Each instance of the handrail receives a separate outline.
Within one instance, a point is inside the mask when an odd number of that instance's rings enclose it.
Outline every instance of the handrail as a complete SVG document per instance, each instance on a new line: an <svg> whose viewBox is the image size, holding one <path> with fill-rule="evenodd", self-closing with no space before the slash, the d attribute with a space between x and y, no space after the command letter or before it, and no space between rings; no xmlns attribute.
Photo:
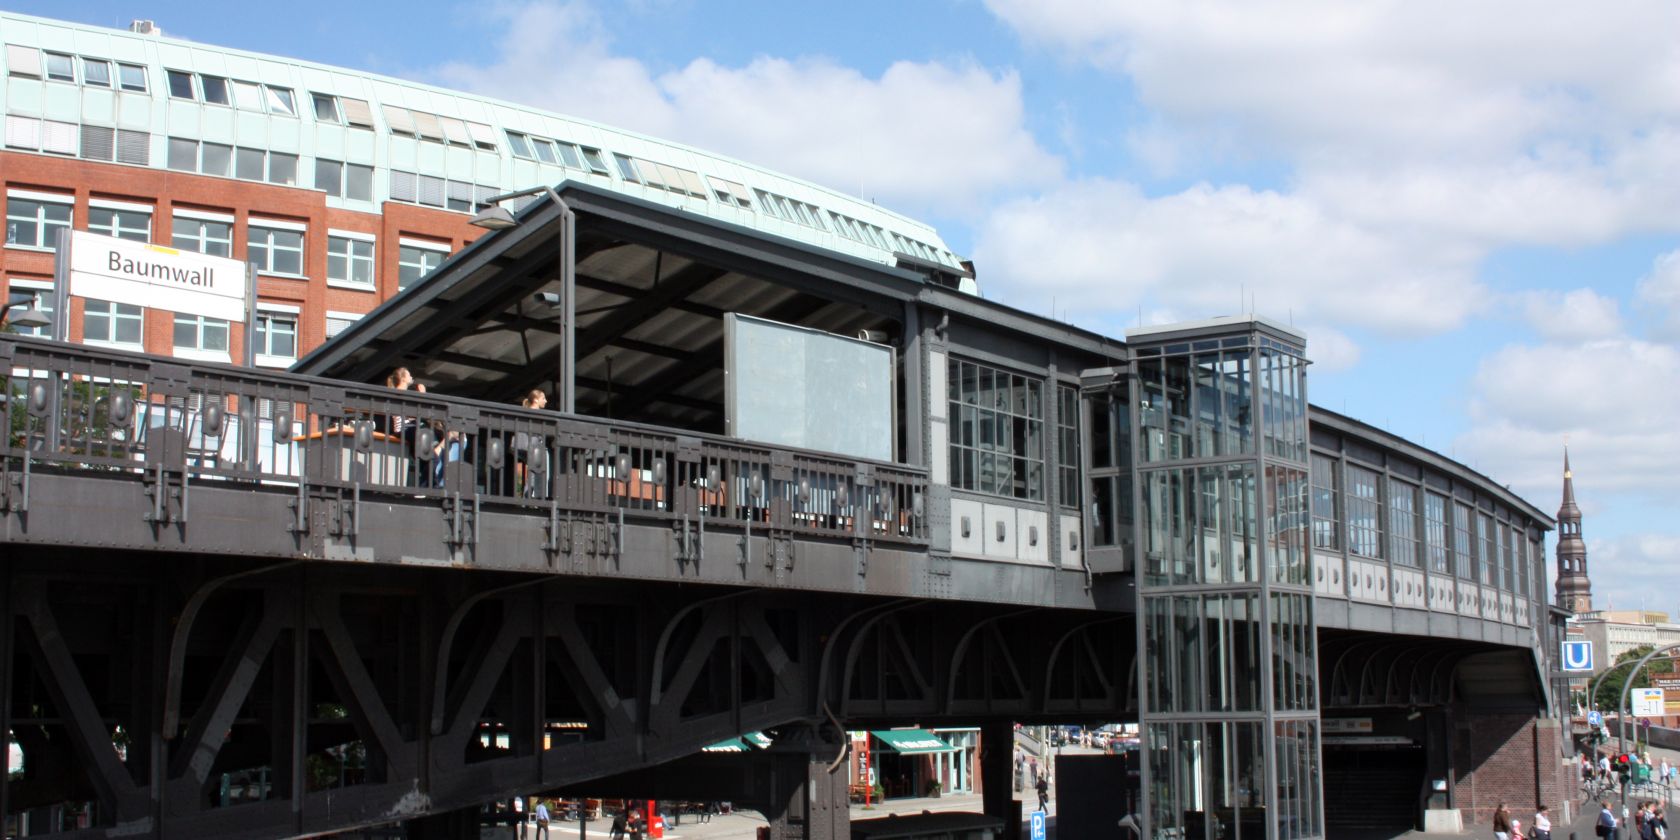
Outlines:
<svg viewBox="0 0 1680 840"><path fill-rule="evenodd" d="M5 377L0 400L0 457L58 471L142 473L150 481L225 481L293 489L308 488L444 500L462 497L534 510L675 520L704 514L709 525L925 546L928 473L922 468L642 424L489 403L456 397L58 342L24 336L0 336L0 366L30 374ZM27 391L44 388L57 399L31 400Z"/></svg>

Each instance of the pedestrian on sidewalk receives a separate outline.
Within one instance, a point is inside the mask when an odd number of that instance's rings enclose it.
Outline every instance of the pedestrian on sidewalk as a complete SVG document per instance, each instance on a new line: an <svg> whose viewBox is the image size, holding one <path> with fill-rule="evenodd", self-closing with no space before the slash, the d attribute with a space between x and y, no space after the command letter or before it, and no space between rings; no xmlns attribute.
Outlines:
<svg viewBox="0 0 1680 840"><path fill-rule="evenodd" d="M1510 814L1505 802L1500 802L1494 813L1492 829L1496 840L1512 840L1512 830Z"/></svg>
<svg viewBox="0 0 1680 840"><path fill-rule="evenodd" d="M1048 793L1049 787L1047 776L1041 775L1037 779L1036 789L1038 794L1039 802L1038 810L1048 813ZM1501 840L1508 840L1507 837Z"/></svg>
<svg viewBox="0 0 1680 840"><path fill-rule="evenodd" d="M1602 809L1595 826L1595 833L1600 838L1611 839L1615 837L1618 823L1611 808L1610 800L1606 799L1601 802Z"/></svg>
<svg viewBox="0 0 1680 840"><path fill-rule="evenodd" d="M1533 840L1551 840L1551 824L1549 818L1549 807L1543 804L1538 808L1534 817L1531 835Z"/></svg>

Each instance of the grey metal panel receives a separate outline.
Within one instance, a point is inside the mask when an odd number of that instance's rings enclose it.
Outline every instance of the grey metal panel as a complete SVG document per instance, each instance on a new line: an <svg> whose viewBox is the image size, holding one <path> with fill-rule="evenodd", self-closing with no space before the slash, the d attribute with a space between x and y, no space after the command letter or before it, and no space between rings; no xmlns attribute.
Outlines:
<svg viewBox="0 0 1680 840"><path fill-rule="evenodd" d="M893 459L895 381L892 349L887 346L729 312L725 318L726 433L740 438L886 461Z"/></svg>

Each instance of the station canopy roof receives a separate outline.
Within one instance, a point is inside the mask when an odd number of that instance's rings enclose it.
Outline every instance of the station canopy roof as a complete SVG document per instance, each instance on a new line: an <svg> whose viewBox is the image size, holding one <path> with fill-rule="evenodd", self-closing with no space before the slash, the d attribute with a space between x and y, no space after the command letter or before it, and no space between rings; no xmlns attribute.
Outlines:
<svg viewBox="0 0 1680 840"><path fill-rule="evenodd" d="M723 407L723 314L735 312L845 335L877 329L897 338L906 302L933 283L929 275L910 268L875 263L582 184L563 183L556 189L575 214L575 324L577 413L721 432ZM563 215L546 196L519 210L517 227L489 232L298 362L295 372L377 384L395 367L406 366L431 392L513 404L535 387L547 391L553 408L558 375L559 311L551 302L558 293Z"/></svg>

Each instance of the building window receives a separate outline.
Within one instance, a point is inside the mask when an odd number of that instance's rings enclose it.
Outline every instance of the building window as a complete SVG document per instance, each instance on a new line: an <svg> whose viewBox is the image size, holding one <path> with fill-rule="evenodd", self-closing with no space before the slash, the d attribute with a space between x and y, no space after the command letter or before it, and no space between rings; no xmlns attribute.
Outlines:
<svg viewBox="0 0 1680 840"><path fill-rule="evenodd" d="M399 270L398 283L399 289L405 289L439 266L447 256L446 250L404 244L399 247Z"/></svg>
<svg viewBox="0 0 1680 840"><path fill-rule="evenodd" d="M196 100L193 78L192 74L186 72L174 70L166 70L166 77L171 98L190 100Z"/></svg>
<svg viewBox="0 0 1680 840"><path fill-rule="evenodd" d="M953 358L949 363L949 395L951 416L956 427L950 444L952 487L1002 496L1034 500L1043 499L1043 427L1040 380Z"/></svg>
<svg viewBox="0 0 1680 840"><path fill-rule="evenodd" d="M313 93L311 95L316 121L338 124L342 123L341 117L336 97L327 94Z"/></svg>
<svg viewBox="0 0 1680 840"><path fill-rule="evenodd" d="M288 362L296 358L296 348L297 320L295 315L270 312L259 312L256 317L255 332L255 353L260 357L268 357L273 360Z"/></svg>
<svg viewBox="0 0 1680 840"><path fill-rule="evenodd" d="M530 160L535 160L530 143L526 136L516 132L508 131L507 136L510 150L515 157Z"/></svg>
<svg viewBox="0 0 1680 840"><path fill-rule="evenodd" d="M150 210L126 209L94 206L89 209L89 230L124 239L141 242L149 242L151 237L151 222L152 216Z"/></svg>
<svg viewBox="0 0 1680 840"><path fill-rule="evenodd" d="M292 116L296 116L296 110L293 92L289 89L270 86L265 86L268 109L270 113Z"/></svg>
<svg viewBox="0 0 1680 840"><path fill-rule="evenodd" d="M302 276L304 232L295 230L267 227L253 223L248 228L247 259L256 264L259 271L263 273Z"/></svg>
<svg viewBox="0 0 1680 840"><path fill-rule="evenodd" d="M316 160L315 177L315 188L334 196L371 202L372 167L356 164L347 164L329 159L321 158Z"/></svg>
<svg viewBox="0 0 1680 840"><path fill-rule="evenodd" d="M202 144L202 162L200 171L204 174L225 177L230 177L233 154L233 147L225 144L206 142Z"/></svg>
<svg viewBox="0 0 1680 840"><path fill-rule="evenodd" d="M1080 401L1078 388L1066 384L1057 387L1058 399L1058 453L1059 493L1058 502L1061 506L1077 510L1081 504L1080 493L1079 408Z"/></svg>
<svg viewBox="0 0 1680 840"><path fill-rule="evenodd" d="M1346 501L1348 520L1348 550L1353 554L1371 558L1382 558L1379 520L1381 500L1378 473L1348 463L1346 467L1347 494Z"/></svg>
<svg viewBox="0 0 1680 840"><path fill-rule="evenodd" d="M83 81L85 85L107 88L111 87L111 73L110 64L107 60L82 57Z"/></svg>
<svg viewBox="0 0 1680 840"><path fill-rule="evenodd" d="M264 180L266 165L266 156L263 150L240 147L235 149L235 177L246 180L260 181Z"/></svg>
<svg viewBox="0 0 1680 840"><path fill-rule="evenodd" d="M1516 591L1516 572L1514 558L1514 552L1515 548L1513 531L1507 523L1499 523L1497 533L1500 560L1497 585L1502 589L1508 591Z"/></svg>
<svg viewBox="0 0 1680 840"><path fill-rule="evenodd" d="M55 295L50 284L37 281L20 281L14 278L9 285L8 296L17 295L29 295L29 300L19 304L18 308L32 309L49 319L49 325L35 327L11 326L18 334L48 338L53 338L53 327L57 322L55 316Z"/></svg>
<svg viewBox="0 0 1680 840"><path fill-rule="evenodd" d="M354 324L361 316L349 313L327 312L325 318L325 338L332 339Z"/></svg>
<svg viewBox="0 0 1680 840"><path fill-rule="evenodd" d="M208 354L223 357L227 356L229 344L229 322L219 319L176 313L174 317L173 345L177 355Z"/></svg>
<svg viewBox="0 0 1680 840"><path fill-rule="evenodd" d="M41 60L39 50L33 47L11 44L6 47L8 70L9 74L22 76L37 77L41 76Z"/></svg>
<svg viewBox="0 0 1680 840"><path fill-rule="evenodd" d="M8 196L6 246L33 248L56 249L57 231L70 228L72 206L67 196L64 202L36 199L23 198L15 196Z"/></svg>
<svg viewBox="0 0 1680 840"><path fill-rule="evenodd" d="M1425 545L1430 572L1444 574L1448 573L1448 527L1447 517L1448 503L1445 497L1425 490L1424 500Z"/></svg>
<svg viewBox="0 0 1680 840"><path fill-rule="evenodd" d="M364 287L371 291L375 287L374 262L374 242L357 238L328 235L328 264L327 277L329 282Z"/></svg>
<svg viewBox="0 0 1680 840"><path fill-rule="evenodd" d="M193 251L214 256L227 257L231 255L232 223L177 216L172 221L172 246L179 249Z"/></svg>
<svg viewBox="0 0 1680 840"><path fill-rule="evenodd" d="M228 80L222 77L201 74L199 78L204 101L207 103L225 106L231 106L231 95Z"/></svg>
<svg viewBox="0 0 1680 840"><path fill-rule="evenodd" d="M71 55L48 52L44 54L46 59L46 75L49 80L75 82L74 60Z"/></svg>
<svg viewBox="0 0 1680 840"><path fill-rule="evenodd" d="M148 88L145 69L142 65L123 63L118 63L118 77L121 88L126 91L141 92L146 92Z"/></svg>
<svg viewBox="0 0 1680 840"><path fill-rule="evenodd" d="M294 154L271 152L268 156L268 182L281 185L296 185L297 181L298 157Z"/></svg>
<svg viewBox="0 0 1680 840"><path fill-rule="evenodd" d="M1419 566L1417 546L1416 488L1409 484L1395 479L1389 479L1389 516L1388 529L1390 548L1389 559L1395 564L1413 567Z"/></svg>
<svg viewBox="0 0 1680 840"><path fill-rule="evenodd" d="M1313 526L1313 544L1315 548L1334 550L1340 549L1340 525L1337 507L1339 502L1339 480L1336 460L1332 457L1314 453L1311 458L1311 503Z"/></svg>
<svg viewBox="0 0 1680 840"><path fill-rule="evenodd" d="M139 348L142 344L143 311L141 307L124 304L89 299L85 301L83 323L84 342L125 345Z"/></svg>
<svg viewBox="0 0 1680 840"><path fill-rule="evenodd" d="M1473 528L1474 515L1469 505L1455 502L1453 506L1454 520L1453 548L1456 559L1456 575L1463 579L1469 580L1474 578L1474 558L1475 538Z"/></svg>

